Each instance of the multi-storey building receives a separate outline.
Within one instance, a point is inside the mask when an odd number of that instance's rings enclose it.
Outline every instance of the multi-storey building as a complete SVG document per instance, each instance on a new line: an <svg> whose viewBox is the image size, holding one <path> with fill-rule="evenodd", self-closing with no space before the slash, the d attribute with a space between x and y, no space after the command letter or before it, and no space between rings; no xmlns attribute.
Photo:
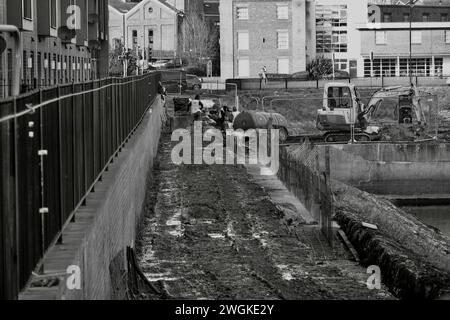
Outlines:
<svg viewBox="0 0 450 320"><path fill-rule="evenodd" d="M107 76L108 70L108 19L107 0L1 0L0 5L0 15L1 23L16 26L20 31L20 35L23 51L18 53L22 56L21 70L13 70L13 58L16 54L11 35L6 33L1 34L6 39L7 47L0 57L0 78L1 88L0 95L4 97L11 94L12 75L19 71L21 75L21 91L23 92L41 87L72 82L80 82Z"/></svg>
<svg viewBox="0 0 450 320"><path fill-rule="evenodd" d="M257 77L264 65L269 73L290 73L305 70L306 65L308 26L311 22L310 2L303 0L220 0L220 33L221 55L221 76L225 78L248 77Z"/></svg>
<svg viewBox="0 0 450 320"><path fill-rule="evenodd" d="M121 0L110 0L109 4L110 26L110 43L111 47L115 47L120 41L126 49L131 49L141 56L146 61L165 59L170 59L176 57L179 49L180 43L183 12L185 5L184 0L161 1L157 0L129 1Z"/></svg>
<svg viewBox="0 0 450 320"><path fill-rule="evenodd" d="M361 54L364 60L363 68L359 69L358 76L371 77L403 77L411 75L424 77L450 75L450 6L414 6L412 9L408 6L379 5L380 20L356 26L361 35ZM409 66L411 61L411 71Z"/></svg>
<svg viewBox="0 0 450 320"><path fill-rule="evenodd" d="M269 73L292 73L305 70L307 63L316 57L322 56L333 61L336 70L347 71L351 77L404 76L409 75L409 19L410 9L409 5L396 5L389 1L358 0L220 0L220 11L222 78L257 77L262 67L266 66ZM450 6L445 2L440 3L423 0L417 3L411 10L412 47L411 72L419 76L431 76L450 75L450 26L448 21L450 14Z"/></svg>
<svg viewBox="0 0 450 320"><path fill-rule="evenodd" d="M346 71L353 77L358 76L358 68L363 62L361 55L361 36L355 25L367 22L368 12L367 2L363 0L317 0L312 2L313 6L315 21L311 29L315 30L310 46L315 48L313 57L322 56L329 59L334 59L335 69Z"/></svg>

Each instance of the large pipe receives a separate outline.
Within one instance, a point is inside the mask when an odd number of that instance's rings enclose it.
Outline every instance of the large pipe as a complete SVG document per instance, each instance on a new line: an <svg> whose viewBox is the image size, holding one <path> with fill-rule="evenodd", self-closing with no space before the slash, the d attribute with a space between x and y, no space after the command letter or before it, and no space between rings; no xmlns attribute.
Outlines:
<svg viewBox="0 0 450 320"><path fill-rule="evenodd" d="M12 95L17 97L20 93L20 71L19 71L22 60L22 46L21 35L19 30L16 26L10 25L0 25L0 32L5 32L12 33L14 37L15 47L15 55L13 72L12 87Z"/></svg>

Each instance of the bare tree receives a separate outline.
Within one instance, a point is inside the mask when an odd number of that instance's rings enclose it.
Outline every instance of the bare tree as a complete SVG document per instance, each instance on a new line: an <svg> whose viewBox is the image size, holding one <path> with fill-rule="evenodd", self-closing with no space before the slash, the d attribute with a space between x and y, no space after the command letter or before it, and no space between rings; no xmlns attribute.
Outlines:
<svg viewBox="0 0 450 320"><path fill-rule="evenodd" d="M126 63L127 69L127 75L133 75L136 73L137 63L138 58L133 50L130 49L126 50L123 44L119 39L115 39L114 47L110 50L109 57L109 71L110 75L117 76L124 74L124 63Z"/></svg>
<svg viewBox="0 0 450 320"><path fill-rule="evenodd" d="M190 66L200 68L206 66L207 60L215 56L218 50L218 36L217 29L205 21L203 17L195 13L193 13L186 16L184 20L184 29L180 41L183 45L182 56L188 62Z"/></svg>

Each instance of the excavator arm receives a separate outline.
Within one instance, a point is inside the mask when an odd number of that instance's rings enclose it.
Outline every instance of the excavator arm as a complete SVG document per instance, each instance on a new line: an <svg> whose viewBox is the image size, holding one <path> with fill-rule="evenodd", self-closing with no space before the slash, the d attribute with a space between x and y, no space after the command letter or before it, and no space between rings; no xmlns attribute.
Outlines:
<svg viewBox="0 0 450 320"><path fill-rule="evenodd" d="M382 104L383 100L389 98L396 98L407 95L411 96L412 108L416 116L417 121L421 124L426 124L426 119L421 102L422 95L416 87L413 85L410 87L389 87L379 91L375 92L372 96L369 102L360 115L364 117L369 120Z"/></svg>

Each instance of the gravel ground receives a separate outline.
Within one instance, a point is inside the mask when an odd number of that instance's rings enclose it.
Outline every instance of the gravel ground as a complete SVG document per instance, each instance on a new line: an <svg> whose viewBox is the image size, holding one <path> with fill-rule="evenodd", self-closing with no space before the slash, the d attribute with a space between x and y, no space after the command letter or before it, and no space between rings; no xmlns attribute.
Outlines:
<svg viewBox="0 0 450 320"><path fill-rule="evenodd" d="M172 145L169 136L163 136L156 165L151 176L138 244L138 255L141 267L147 278L163 292L164 296L146 295L149 299L285 299L291 300L314 299L390 299L391 295L384 290L369 290L366 285L367 275L366 270L350 260L351 256L338 241L332 250L320 232L317 225L291 224L271 201L268 193L253 181L243 166L173 165L170 159Z"/></svg>

